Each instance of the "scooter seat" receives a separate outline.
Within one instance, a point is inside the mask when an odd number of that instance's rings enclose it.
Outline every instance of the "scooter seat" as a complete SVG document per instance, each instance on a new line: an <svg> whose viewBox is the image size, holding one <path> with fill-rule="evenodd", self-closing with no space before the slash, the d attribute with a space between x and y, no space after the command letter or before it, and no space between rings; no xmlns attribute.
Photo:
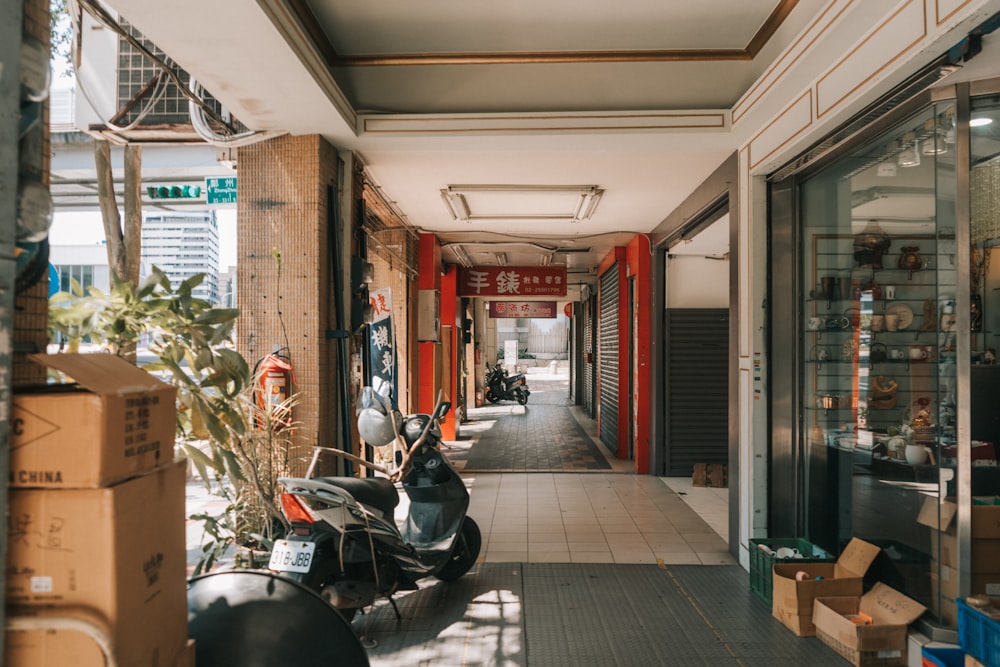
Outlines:
<svg viewBox="0 0 1000 667"><path fill-rule="evenodd" d="M317 479L327 484L339 487L351 494L356 500L365 505L376 508L390 515L399 503L399 494L392 482L386 478L380 477L364 478L342 477L323 477Z"/></svg>

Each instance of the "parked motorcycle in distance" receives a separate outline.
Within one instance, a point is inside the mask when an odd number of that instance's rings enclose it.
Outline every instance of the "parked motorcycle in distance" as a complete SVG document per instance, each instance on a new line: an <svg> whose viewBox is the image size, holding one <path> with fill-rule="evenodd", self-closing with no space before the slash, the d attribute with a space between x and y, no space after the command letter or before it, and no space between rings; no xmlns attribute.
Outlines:
<svg viewBox="0 0 1000 667"><path fill-rule="evenodd" d="M446 582L460 578L473 566L481 549L481 533L475 521L466 514L470 497L463 481L439 449L441 439L440 420L450 410L450 404L439 401L432 415L418 414L403 417L387 399L366 386L358 419L358 430L368 445L385 446L397 438L405 447L400 467L392 474L393 478L311 477L322 450L359 461L357 457L331 448L316 448L306 478L280 478L287 491L281 497L281 507L292 528L284 540L276 540L268 568L315 590L350 621L359 609L372 604L379 595L389 598L398 590L417 590L417 580L431 575ZM410 502L404 524L397 528L393 512L401 499L393 482L400 480ZM386 468L365 462L368 467L389 474Z"/></svg>
<svg viewBox="0 0 1000 667"><path fill-rule="evenodd" d="M522 373L509 375L499 359L492 368L488 370L485 380L486 385L484 395L489 402L494 403L503 400L515 400L521 405L527 404L530 391L526 383L526 376Z"/></svg>

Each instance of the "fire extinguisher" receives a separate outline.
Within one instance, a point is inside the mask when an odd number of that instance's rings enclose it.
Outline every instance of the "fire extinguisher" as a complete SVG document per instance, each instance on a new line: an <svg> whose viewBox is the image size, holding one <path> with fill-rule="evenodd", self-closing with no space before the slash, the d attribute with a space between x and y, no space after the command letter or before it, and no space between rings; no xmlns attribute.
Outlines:
<svg viewBox="0 0 1000 667"><path fill-rule="evenodd" d="M256 428L265 428L264 417L268 414L279 428L291 426L291 415L284 405L292 389L294 382L293 368L289 356L277 351L258 360L254 370L256 382L254 401L258 409L254 421ZM284 414L277 414L280 409Z"/></svg>

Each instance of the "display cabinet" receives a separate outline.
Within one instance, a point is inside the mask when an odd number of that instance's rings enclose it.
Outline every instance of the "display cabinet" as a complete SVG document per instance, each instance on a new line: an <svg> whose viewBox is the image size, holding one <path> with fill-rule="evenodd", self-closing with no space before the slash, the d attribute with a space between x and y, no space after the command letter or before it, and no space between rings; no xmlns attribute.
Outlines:
<svg viewBox="0 0 1000 667"><path fill-rule="evenodd" d="M954 234L887 235L876 220L870 220L858 234L815 233L812 237L811 288L806 298L804 330L808 356L804 363L805 429L816 444L851 452L857 464L898 466L898 476L920 478L922 466L935 464L955 441L954 365L956 352L955 271L950 265L954 247Z"/></svg>

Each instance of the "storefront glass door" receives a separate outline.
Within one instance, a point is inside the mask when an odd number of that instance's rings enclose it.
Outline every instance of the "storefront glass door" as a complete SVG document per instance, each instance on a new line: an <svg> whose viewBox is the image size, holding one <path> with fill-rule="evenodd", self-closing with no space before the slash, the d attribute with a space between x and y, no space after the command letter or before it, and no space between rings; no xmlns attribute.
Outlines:
<svg viewBox="0 0 1000 667"><path fill-rule="evenodd" d="M859 537L884 548L869 574L936 610L930 530L917 521L926 500L934 502L954 476L952 467L956 437L956 304L958 285L956 246L956 109L953 101L935 103L804 181L799 191L799 348L805 356L799 364L799 430L802 437L806 538L837 554L852 537Z"/></svg>

